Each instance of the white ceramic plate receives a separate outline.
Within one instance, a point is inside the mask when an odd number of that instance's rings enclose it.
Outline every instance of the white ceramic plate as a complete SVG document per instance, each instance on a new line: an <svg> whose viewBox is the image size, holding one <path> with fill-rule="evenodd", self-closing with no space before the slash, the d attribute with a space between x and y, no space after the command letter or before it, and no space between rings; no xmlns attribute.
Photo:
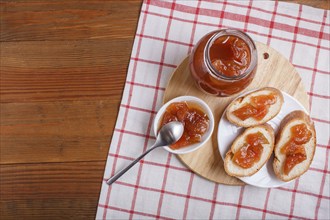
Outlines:
<svg viewBox="0 0 330 220"><path fill-rule="evenodd" d="M278 179L274 173L272 163L273 163L274 155L272 155L268 161L258 172L253 175L249 177L243 177L239 179L246 183L254 186L268 188L281 186L289 182L284 182ZM217 137L218 141L218 145L221 156L224 159L227 152L230 148L232 143L236 137L242 133L245 129L241 127L236 126L230 123L227 119L225 115L226 110L225 110L220 120L219 124ZM267 123L273 127L275 131L275 134L277 134L278 128L282 120L286 115L295 110L303 110L308 114L305 108L294 98L288 94L284 92L282 92L284 98L284 102L280 112L276 117L269 121Z"/></svg>

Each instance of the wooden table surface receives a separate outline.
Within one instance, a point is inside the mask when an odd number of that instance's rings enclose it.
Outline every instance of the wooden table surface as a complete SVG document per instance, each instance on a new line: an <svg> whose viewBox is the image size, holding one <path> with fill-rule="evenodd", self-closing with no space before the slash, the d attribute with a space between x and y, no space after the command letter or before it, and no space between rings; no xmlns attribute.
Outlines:
<svg viewBox="0 0 330 220"><path fill-rule="evenodd" d="M83 218L94 219L106 160L122 94L141 5L141 1L81 1L75 0L52 1L48 0L26 1L9 1L1 1L0 25L1 60L0 66L1 76L1 143L0 194L1 200L0 219L42 219ZM298 0L293 2L329 9L329 1Z"/></svg>

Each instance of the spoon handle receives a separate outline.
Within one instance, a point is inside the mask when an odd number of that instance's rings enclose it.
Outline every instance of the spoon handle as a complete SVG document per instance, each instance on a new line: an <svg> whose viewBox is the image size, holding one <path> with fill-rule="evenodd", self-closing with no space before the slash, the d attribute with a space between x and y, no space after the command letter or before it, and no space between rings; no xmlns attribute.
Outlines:
<svg viewBox="0 0 330 220"><path fill-rule="evenodd" d="M126 167L117 173L106 181L107 184L110 185L114 182L119 178L133 166L146 155L153 150L158 147L160 146L154 145L137 158Z"/></svg>

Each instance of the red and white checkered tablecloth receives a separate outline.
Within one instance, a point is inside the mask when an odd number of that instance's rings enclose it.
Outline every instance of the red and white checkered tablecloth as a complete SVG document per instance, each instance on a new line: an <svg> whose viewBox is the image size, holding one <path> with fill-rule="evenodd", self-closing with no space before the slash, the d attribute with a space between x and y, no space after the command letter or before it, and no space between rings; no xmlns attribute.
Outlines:
<svg viewBox="0 0 330 220"><path fill-rule="evenodd" d="M202 36L211 31L222 28L236 28L245 31L256 41L266 43L280 52L295 66L301 77L310 99L311 109L311 116L315 123L317 134L317 148L310 170L298 179L282 187L267 189L250 186L230 186L214 183L200 177L189 170L174 156L161 149L153 151L110 187L103 181L97 212L96 219L259 219L330 219L329 155L330 147L329 133L330 121L329 108L330 102L329 81L330 75L329 66L330 36L329 11L296 4L273 1L225 1L221 2L201 1L178 1L174 2L153 0L144 2L142 6L129 66L124 92L104 174L104 181L126 165L152 145L155 139L152 129L153 119L157 111L161 106L165 87L174 69L191 51L194 45Z"/></svg>

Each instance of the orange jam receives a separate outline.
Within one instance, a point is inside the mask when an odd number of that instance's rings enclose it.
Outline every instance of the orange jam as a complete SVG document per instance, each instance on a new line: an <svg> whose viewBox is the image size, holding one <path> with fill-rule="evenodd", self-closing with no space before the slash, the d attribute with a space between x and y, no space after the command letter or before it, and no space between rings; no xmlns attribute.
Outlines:
<svg viewBox="0 0 330 220"><path fill-rule="evenodd" d="M303 161L307 159L306 153L303 144L306 144L311 139L312 135L311 131L309 130L305 124L299 124L294 126L290 128L292 136L289 141L285 144L281 150L281 153L286 154L286 160L284 166L284 173L287 175L293 168L295 166Z"/></svg>
<svg viewBox="0 0 330 220"><path fill-rule="evenodd" d="M249 168L253 166L253 164L259 161L261 157L262 151L263 153L263 148L262 144L269 144L268 140L265 137L261 132L256 132L258 133L253 133L246 136L245 140L245 144L235 153L233 157L233 161L241 167L244 168Z"/></svg>
<svg viewBox="0 0 330 220"><path fill-rule="evenodd" d="M170 146L173 149L177 149L196 143L201 142L202 135L205 134L208 129L209 125L209 119L207 115L197 107L192 104L188 104L187 102L177 102L169 105L166 109L161 122L161 127L168 123L172 121L180 121L184 126L184 131L182 137L174 144Z"/></svg>
<svg viewBox="0 0 330 220"><path fill-rule="evenodd" d="M245 72L249 65L251 60L250 49L246 42L240 38L232 35L225 35L216 39L210 48L210 59L213 67L218 71L224 75L229 77L238 76Z"/></svg>
<svg viewBox="0 0 330 220"><path fill-rule="evenodd" d="M251 97L251 103L248 103L233 112L234 115L243 121L251 117L259 121L263 119L268 112L270 106L276 102L277 98L276 94L271 93L267 95L263 95L255 96Z"/></svg>
<svg viewBox="0 0 330 220"><path fill-rule="evenodd" d="M211 95L223 97L229 96L239 92L246 88L252 81L256 73L258 59L256 46L251 38L245 33L238 30L230 29L224 29L211 32L202 37L194 47L189 59L190 72L192 77L199 89Z"/></svg>

